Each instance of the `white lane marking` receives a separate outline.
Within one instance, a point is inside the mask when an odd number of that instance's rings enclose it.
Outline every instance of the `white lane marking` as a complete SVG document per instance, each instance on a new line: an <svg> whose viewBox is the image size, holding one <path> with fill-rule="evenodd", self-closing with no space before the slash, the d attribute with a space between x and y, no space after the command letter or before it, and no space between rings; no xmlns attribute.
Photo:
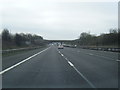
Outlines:
<svg viewBox="0 0 120 90"><path fill-rule="evenodd" d="M64 56L62 53L61 56Z"/></svg>
<svg viewBox="0 0 120 90"><path fill-rule="evenodd" d="M87 54L92 55L93 55L95 54L89 53Z"/></svg>
<svg viewBox="0 0 120 90"><path fill-rule="evenodd" d="M110 61L114 61L116 60L108 57L97 55L93 55L96 56L101 57L107 59L105 60L109 59Z"/></svg>
<svg viewBox="0 0 120 90"><path fill-rule="evenodd" d="M67 61L69 60L65 57L65 58Z"/></svg>
<svg viewBox="0 0 120 90"><path fill-rule="evenodd" d="M71 64L69 65L73 67L74 66L69 60L68 63Z"/></svg>
<svg viewBox="0 0 120 90"><path fill-rule="evenodd" d="M59 51L58 51L59 53L61 52Z"/></svg>
<svg viewBox="0 0 120 90"><path fill-rule="evenodd" d="M77 73L89 84L92 88L96 88L84 75L71 63L70 60L69 60L64 56L62 57L66 58L64 59L68 61L66 62L68 62L70 66L72 66ZM58 53L59 51L61 56L62 53L58 50Z"/></svg>
<svg viewBox="0 0 120 90"><path fill-rule="evenodd" d="M97 88L84 76L74 65L73 67L80 76L93 88Z"/></svg>
<svg viewBox="0 0 120 90"><path fill-rule="evenodd" d="M79 52L85 54L89 55L93 56L92 55L103 58L108 59L111 61L115 61L116 60L108 57L97 55L91 53Z"/></svg>
<svg viewBox="0 0 120 90"><path fill-rule="evenodd" d="M57 50L61 56L65 58L65 60L70 61L58 50Z"/></svg>
<svg viewBox="0 0 120 90"><path fill-rule="evenodd" d="M116 60L118 63L120 60Z"/></svg>
<svg viewBox="0 0 120 90"><path fill-rule="evenodd" d="M32 58L45 51L49 49L51 47L49 47L45 49L29 57L24 60L23 60L20 62L4 70L0 72L0 75L3 74L8 71L12 69L25 62Z"/></svg>

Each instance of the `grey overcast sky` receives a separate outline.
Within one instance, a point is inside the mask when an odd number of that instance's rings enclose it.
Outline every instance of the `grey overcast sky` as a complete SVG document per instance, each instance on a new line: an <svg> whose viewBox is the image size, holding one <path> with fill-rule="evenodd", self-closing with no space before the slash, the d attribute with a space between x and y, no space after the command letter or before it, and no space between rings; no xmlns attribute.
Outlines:
<svg viewBox="0 0 120 90"><path fill-rule="evenodd" d="M106 33L110 31L108 30L111 28L117 28L118 26L118 2L114 0L95 0L99 2L95 2L94 0L85 0L84 2L81 0L1 0L0 3L1 8L0 9L0 22L1 20L0 33L4 27L5 28L9 29L11 33L28 33L40 35L45 39L56 40L54 39L64 40L62 39L71 40L78 38L80 34L80 33L85 32L91 32L89 33L98 35L102 33Z"/></svg>

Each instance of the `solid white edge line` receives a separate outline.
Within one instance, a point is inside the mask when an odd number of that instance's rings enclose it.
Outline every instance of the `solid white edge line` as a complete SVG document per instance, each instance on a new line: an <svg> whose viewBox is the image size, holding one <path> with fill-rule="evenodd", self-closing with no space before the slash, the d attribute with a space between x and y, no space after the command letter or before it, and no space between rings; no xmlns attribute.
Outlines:
<svg viewBox="0 0 120 90"><path fill-rule="evenodd" d="M10 70L23 63L36 56L50 48L51 47L49 47L45 49L29 57L14 65L0 72L0 75L5 73L6 72Z"/></svg>

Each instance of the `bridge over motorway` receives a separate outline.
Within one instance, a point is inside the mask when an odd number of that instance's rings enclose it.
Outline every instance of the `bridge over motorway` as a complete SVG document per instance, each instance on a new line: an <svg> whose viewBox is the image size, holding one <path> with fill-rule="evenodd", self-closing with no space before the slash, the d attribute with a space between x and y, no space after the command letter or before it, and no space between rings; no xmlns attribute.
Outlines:
<svg viewBox="0 0 120 90"><path fill-rule="evenodd" d="M59 43L67 43L71 44L75 41L73 40L44 40L50 43L56 43L54 42Z"/></svg>

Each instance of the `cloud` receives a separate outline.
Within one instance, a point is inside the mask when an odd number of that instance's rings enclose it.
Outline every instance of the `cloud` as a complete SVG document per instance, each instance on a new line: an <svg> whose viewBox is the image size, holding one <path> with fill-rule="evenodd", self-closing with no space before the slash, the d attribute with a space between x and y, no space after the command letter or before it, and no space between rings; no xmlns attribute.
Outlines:
<svg viewBox="0 0 120 90"><path fill-rule="evenodd" d="M78 34L79 36L81 32L86 32L90 31L93 33L98 34L109 31L108 29L117 27L117 20L118 22L117 14L118 16L117 9L117 2L103 2L99 3L93 2L90 3L86 2L87 3L80 2L77 0L73 1L69 1L65 0L65 2L61 1L56 2L58 1L51 0L47 2L46 1L48 0L43 1L39 0L22 0L18 1L14 0L2 0L2 13L0 17L2 17L2 28L6 28L11 29L12 32L29 32L38 34L43 36L44 38L49 39L73 39L78 37Z"/></svg>

